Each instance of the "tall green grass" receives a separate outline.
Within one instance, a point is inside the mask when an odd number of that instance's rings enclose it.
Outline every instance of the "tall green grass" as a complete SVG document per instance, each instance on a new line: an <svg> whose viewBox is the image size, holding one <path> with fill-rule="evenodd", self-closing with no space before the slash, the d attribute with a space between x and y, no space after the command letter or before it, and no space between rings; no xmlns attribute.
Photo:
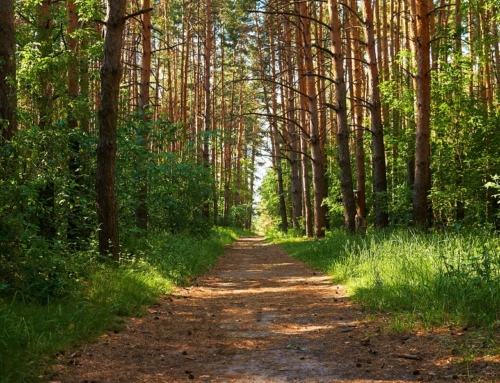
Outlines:
<svg viewBox="0 0 500 383"><path fill-rule="evenodd" d="M0 383L28 382L37 381L37 376L51 371L54 355L64 350L92 340L107 330L118 330L124 321L122 316L141 315L144 305L153 303L158 296L170 292L176 285L185 284L208 269L224 251L224 245L232 242L241 234L229 229L216 228L212 230L211 235L204 238L194 238L189 236L160 233L147 240L136 240L124 245L124 255L122 263L119 267L92 262L85 266L87 278L79 282L79 289L73 291L65 297L51 300L41 303L39 299L31 300L19 294L13 297L0 300Z"/></svg>
<svg viewBox="0 0 500 383"><path fill-rule="evenodd" d="M321 241L315 240L280 238L271 238L283 245L289 253L331 276L335 282L347 284L352 292L352 297L371 309L407 314L416 318L424 324L433 325L452 322L467 325L490 326L500 324L500 244L497 236L487 232L463 234L418 234L408 231L392 231L348 237L341 231L328 234L327 238Z"/></svg>

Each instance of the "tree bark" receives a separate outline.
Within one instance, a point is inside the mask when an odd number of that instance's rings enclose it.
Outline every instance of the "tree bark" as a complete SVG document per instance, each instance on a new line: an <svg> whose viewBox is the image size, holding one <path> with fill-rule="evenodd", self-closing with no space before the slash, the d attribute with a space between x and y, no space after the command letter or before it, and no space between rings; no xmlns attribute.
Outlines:
<svg viewBox="0 0 500 383"><path fill-rule="evenodd" d="M369 75L369 84L372 139L373 149L373 163L374 183L376 227L383 228L388 226L388 215L384 201L387 191L387 182L385 152L384 138L379 85L380 84L375 45L375 36L373 20L373 12L371 0L363 0L363 12L365 20L364 24L366 43L366 47Z"/></svg>
<svg viewBox="0 0 500 383"><path fill-rule="evenodd" d="M430 24L429 17L432 17L432 4L431 0L416 0L416 28L415 45L417 60L416 95L417 110L416 127L416 148L415 152L416 156L413 207L414 222L417 227L425 230L428 226L427 214L428 208L428 197L431 185L430 180L430 111L431 89L430 52Z"/></svg>
<svg viewBox="0 0 500 383"><path fill-rule="evenodd" d="M297 58L298 80L298 84L300 92L299 99L300 104L299 115L300 126L302 127L300 134L301 170L302 192L302 201L305 232L307 237L314 237L313 222L313 217L310 192L309 167L308 147L307 143L309 136L309 123L306 112L308 107L306 94L307 94L306 74L303 46L303 36L301 32L301 22L299 4L295 2L295 12L298 16L296 18L296 42Z"/></svg>
<svg viewBox="0 0 500 383"><path fill-rule="evenodd" d="M211 130L211 66L212 42L212 25L211 21L212 15L212 9L211 0L205 0L206 2L205 40L204 55L204 128L203 151L203 167L210 168L209 143L210 139L208 134ZM203 215L208 221L210 217L209 202L208 200L203 203Z"/></svg>
<svg viewBox="0 0 500 383"><path fill-rule="evenodd" d="M40 234L48 240L53 240L57 233L55 214L55 183L52 175L45 173L43 177L44 182L40 187L38 191L39 206L38 213L38 218ZM38 109L38 128L43 132L50 128L54 112L53 103L53 92L52 83L50 79L51 74L48 69L39 71L38 79L40 86L40 92L37 96L36 105ZM38 14L37 27L37 38L40 49L40 54L43 59L47 59L53 52L52 32L53 20L51 0L42 0L37 9ZM40 149L48 155L50 151L46 142L44 141Z"/></svg>
<svg viewBox="0 0 500 383"><path fill-rule="evenodd" d="M351 17L352 29L351 50L355 60L351 60L351 70L353 75L352 92L353 96L352 107L352 116L354 128L356 133L355 136L356 175L356 185L357 219L362 222L366 222L366 181L363 120L364 110L364 106L362 102L364 75L362 60L362 51L360 25L358 18L354 15ZM351 8L357 12L357 0L351 0ZM359 224L356 229L362 229Z"/></svg>
<svg viewBox="0 0 500 383"><path fill-rule="evenodd" d="M346 97L347 95L344 72L344 56L342 47L341 32L341 26L338 8L338 4L336 0L328 0L328 6L330 18L330 24L331 50L334 57L333 70L333 74L335 82L336 98L337 132L337 140L339 156L339 163L341 175L341 186L344 209L345 228L347 233L355 233L355 222L356 208L353 189L352 173L350 161L349 140L349 131L347 115Z"/></svg>
<svg viewBox="0 0 500 383"><path fill-rule="evenodd" d="M292 31L290 23L289 16L285 16L283 21L284 27L284 53L285 75L286 81L289 86L285 88L286 101L286 109L284 114L287 119L286 125L290 151L289 156L291 184L292 216L292 224L294 228L299 228L299 219L302 215L302 209L301 182L299 173L299 140L295 125L295 97L293 88L294 76L294 69L292 55ZM290 5L289 0L284 0L284 10L286 13L290 12Z"/></svg>
<svg viewBox="0 0 500 383"><path fill-rule="evenodd" d="M150 100L151 57L151 15L149 11L142 14L142 48L141 71L138 106L143 120L138 134L140 142L138 143L146 154L148 150L148 131ZM147 172L144 162L148 158L138 158L137 165L139 169L138 173L140 186L137 194L138 200L138 205L136 209L136 216L138 227L144 231L147 231L148 225L148 210L147 206L148 188ZM150 8L150 0L142 0L142 9L146 10Z"/></svg>
<svg viewBox="0 0 500 383"><path fill-rule="evenodd" d="M314 197L314 233L317 238L323 238L325 235L325 229L327 222L326 214L327 209L323 202L327 196L326 173L324 158L321 147L318 106L317 102L318 98L316 90L316 83L314 75L314 66L312 48L309 12L306 2L301 2L299 6L301 18L300 20L304 55L304 64L306 80L307 93L308 97L307 100L309 116L310 138L310 143L312 162L312 170Z"/></svg>
<svg viewBox="0 0 500 383"><path fill-rule="evenodd" d="M126 0L108 0L107 6L106 27L104 42L104 53L100 73L101 83L100 104L98 112L99 136L97 148L96 196L99 231L99 253L104 256L112 256L114 260L119 261L119 239L118 210L115 192L115 181L116 151L117 147L116 136L118 112L118 102L120 81L122 73L121 57L122 39L125 21Z"/></svg>
<svg viewBox="0 0 500 383"><path fill-rule="evenodd" d="M280 143L277 118L278 114L278 107L276 83L277 79L276 68L276 63L275 28L274 17L271 17L269 27L270 49L271 63L270 61L271 71L271 105L272 109L270 115L277 117L270 119L270 130L272 150L273 166L277 175L277 192L279 200L279 206L281 221L281 231L288 232L288 224L283 181L283 172L281 163L282 159L280 148Z"/></svg>
<svg viewBox="0 0 500 383"><path fill-rule="evenodd" d="M16 112L17 102L16 85L15 87L16 77L15 44L14 11L14 0L2 0L0 3L0 94L0 122L1 136L0 147L11 140L17 130Z"/></svg>
<svg viewBox="0 0 500 383"><path fill-rule="evenodd" d="M74 184L73 188L68 192L72 207L68 219L68 225L67 236L69 241L74 243L81 238L83 233L81 229L81 208L78 196L82 191L83 182L82 177L82 165L80 159L80 144L76 134L72 134L78 129L78 121L76 105L74 103L79 96L79 77L78 54L78 46L77 41L73 34L78 30L78 22L76 4L74 1L67 1L67 14L68 24L67 29L68 39L68 47L71 52L71 56L68 62L68 83L67 81L68 92L71 102L68 108L68 127L71 131L69 142L70 155L69 162L69 172Z"/></svg>

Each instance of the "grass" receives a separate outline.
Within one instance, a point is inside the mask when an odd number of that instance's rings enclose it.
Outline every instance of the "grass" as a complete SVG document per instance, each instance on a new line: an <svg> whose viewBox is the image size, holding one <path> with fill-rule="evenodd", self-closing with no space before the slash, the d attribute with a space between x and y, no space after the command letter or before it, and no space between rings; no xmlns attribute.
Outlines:
<svg viewBox="0 0 500 383"><path fill-rule="evenodd" d="M88 265L87 277L79 283L79 290L72 291L67 296L42 303L38 300L29 300L19 294L12 298L0 300L0 383L33 382L39 380L38 376L50 372L54 356L64 350L95 339L106 330L119 330L124 321L124 316L141 315L144 306L152 303L161 295L171 292L176 285L185 284L208 269L224 251L224 245L232 242L241 234L229 229L215 228L208 238L194 238L187 236L176 236L164 233L159 234L148 240L138 240L125 251L122 263L119 268L101 264Z"/></svg>
<svg viewBox="0 0 500 383"><path fill-rule="evenodd" d="M352 298L363 303L367 308L394 313L394 325L399 331L403 327L413 326L415 321L430 326L448 323L468 326L497 327L500 323L500 244L496 235L487 232L462 234L418 234L408 231L391 231L348 237L343 232L337 231L328 234L325 240L312 240L274 236L272 240L281 244L289 253L331 276L334 282L346 284L352 293Z"/></svg>

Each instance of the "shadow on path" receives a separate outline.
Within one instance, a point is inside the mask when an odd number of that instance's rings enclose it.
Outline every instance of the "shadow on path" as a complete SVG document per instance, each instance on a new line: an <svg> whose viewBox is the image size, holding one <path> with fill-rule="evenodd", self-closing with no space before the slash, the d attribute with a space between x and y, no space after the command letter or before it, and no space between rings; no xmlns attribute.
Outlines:
<svg viewBox="0 0 500 383"><path fill-rule="evenodd" d="M361 308L349 301L342 286L332 285L329 279L292 258L279 246L266 244L260 236L241 239L231 246L213 269L189 288L179 288L175 293L149 308L149 314L142 318L132 318L122 333L105 335L98 344L86 346L78 360L74 360L56 380L63 383L146 382L178 382L185 381L208 382L359 382L461 381L461 376L453 374L449 360L435 352L437 337L427 333L398 335L384 334L379 324L383 318L368 320Z"/></svg>

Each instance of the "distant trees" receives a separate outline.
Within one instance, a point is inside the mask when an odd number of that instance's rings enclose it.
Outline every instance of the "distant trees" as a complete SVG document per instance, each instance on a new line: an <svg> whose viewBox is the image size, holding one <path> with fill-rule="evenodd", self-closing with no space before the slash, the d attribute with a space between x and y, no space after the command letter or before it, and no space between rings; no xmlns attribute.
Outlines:
<svg viewBox="0 0 500 383"><path fill-rule="evenodd" d="M364 230L366 222L380 229L392 224L422 227L494 223L499 209L484 186L500 165L500 147L497 79L500 69L500 46L495 3L489 0L437 5L427 0L352 0L345 2L290 1L206 0L198 3L175 0L128 2L109 0L106 21L102 1L24 2L2 1L0 5L0 84L1 164L0 211L3 216L1 246L26 257L33 247L79 252L92 247L97 237L100 253L118 260L120 247L133 237L147 237L163 230L201 235L213 224L252 227L256 169L266 157L273 166L262 190L271 223L281 229L322 238L330 227L342 226L349 232Z"/></svg>
<svg viewBox="0 0 500 383"><path fill-rule="evenodd" d="M288 176L287 189L277 191L284 199L289 211L296 205L292 183L296 178L292 165L295 153L300 154L301 168L302 207L307 208L308 170L313 172L315 236L321 237L325 226L339 224L342 211L347 232L354 232L354 213L362 230L366 219L380 229L393 224L413 225L424 230L435 224L443 226L458 222L465 224L478 220L487 225L496 219L495 205L483 187L498 160L492 153L493 127L498 122L497 105L498 90L494 78L498 75L499 45L497 24L491 16L497 7L491 1L448 4L416 0L386 1L355 0L345 3L328 2L328 12L323 12L323 5L313 1L297 2L290 8L287 1L269 0L258 4L255 10L262 32L275 34L277 43L267 48L271 50L268 76L258 76L263 90L274 85L277 94L282 94L271 117L278 129L280 151L288 162L283 177ZM287 122L292 119L300 128L301 146L294 146ZM326 175L326 192L318 194L318 175ZM283 20L278 28L265 29L273 19ZM283 70L271 72L272 63L281 61ZM321 220L323 208L328 208L329 223ZM289 61L297 63L291 74L287 70ZM295 25L294 34L286 29L289 21ZM307 221L300 226L309 236ZM481 202L476 202L472 191L481 196ZM353 188L357 206L354 212ZM352 185L356 173L356 188ZM322 162L325 168L317 170Z"/></svg>

